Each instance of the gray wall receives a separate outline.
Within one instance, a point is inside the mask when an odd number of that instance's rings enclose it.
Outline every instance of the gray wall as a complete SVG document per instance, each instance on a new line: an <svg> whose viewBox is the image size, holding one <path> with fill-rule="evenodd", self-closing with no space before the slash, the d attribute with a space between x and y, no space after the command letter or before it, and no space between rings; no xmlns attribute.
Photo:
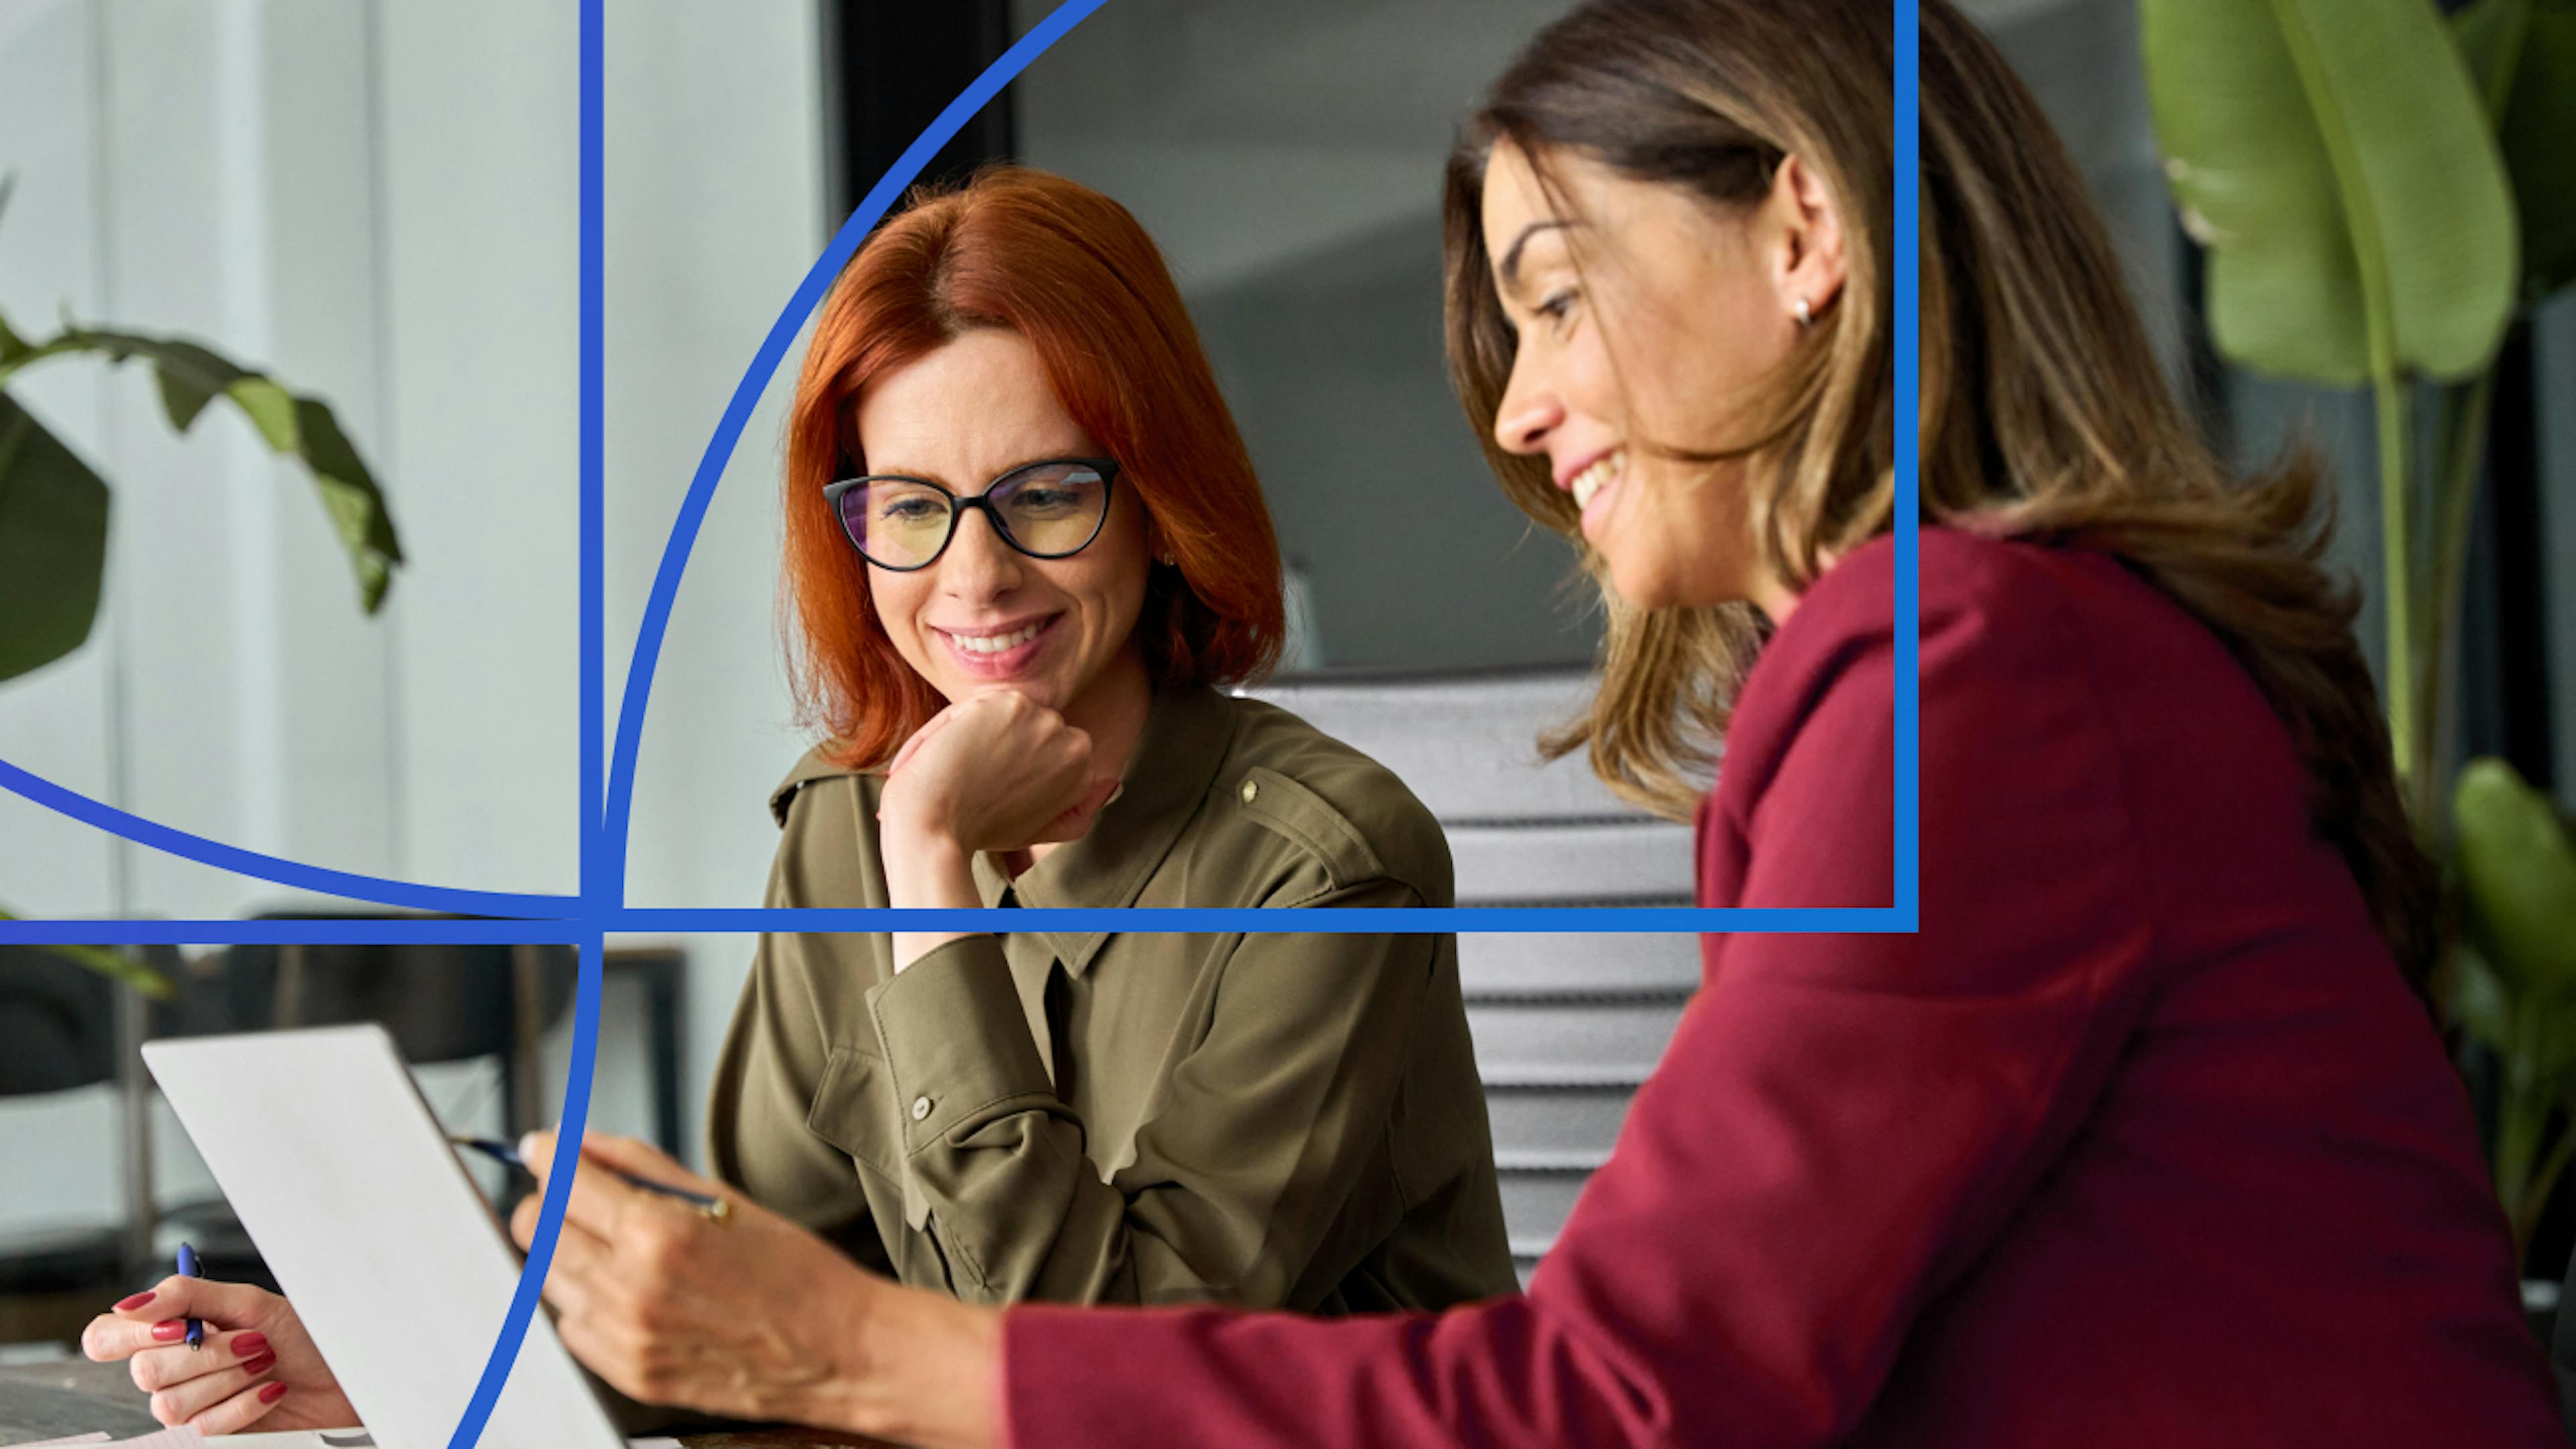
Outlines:
<svg viewBox="0 0 2576 1449"><path fill-rule="evenodd" d="M574 7L503 0L11 0L0 8L0 168L19 180L0 230L0 302L26 331L59 315L198 334L327 397L384 480L410 559L380 620L357 615L346 567L301 476L277 466L219 409L184 440L170 438L147 378L65 363L33 376L23 395L117 487L108 602L98 635L77 656L0 688L0 756L128 809L205 836L290 858L454 886L567 893L577 888L577 57ZM805 1L721 9L674 0L625 0L610 9L606 51L610 701L678 497L752 348L822 244L822 144L814 7ZM796 751L769 645L777 417L774 404L755 421L676 618L639 794L637 900L753 903L774 837L760 799ZM213 917L323 902L144 851L0 794L0 900L31 914ZM115 1214L112 1104L92 1094L0 1105L0 1161L43 1169L0 1173L0 1229ZM597 1122L634 1132L645 1124L636 1001L613 990L605 1010ZM746 944L697 941L697 1062L730 1006ZM489 1085L469 1072L431 1074L432 1102L492 1113ZM165 1118L162 1179L171 1195L203 1189L203 1176Z"/></svg>
<svg viewBox="0 0 2576 1449"><path fill-rule="evenodd" d="M1101 189L1127 205L1158 240L1179 280L1259 469L1288 554L1313 584L1316 663L1437 667L1587 660L1597 637L1583 593L1564 589L1573 555L1558 539L1532 531L1498 493L1441 370L1439 179L1457 121L1527 36L1564 7L1556 0L1466 4L1445 0L1275 5L1249 0L1120 0L1096 13L1029 71L1018 90L1022 157ZM1052 7L1020 0L1023 28Z"/></svg>

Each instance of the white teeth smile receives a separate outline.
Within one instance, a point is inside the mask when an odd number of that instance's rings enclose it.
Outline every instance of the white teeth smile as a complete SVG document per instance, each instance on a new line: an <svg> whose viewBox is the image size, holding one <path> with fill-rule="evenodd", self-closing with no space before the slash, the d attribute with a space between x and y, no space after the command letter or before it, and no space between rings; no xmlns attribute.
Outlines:
<svg viewBox="0 0 2576 1449"><path fill-rule="evenodd" d="M947 636L954 645L965 652L977 654L997 654L1016 647L1035 638L1045 626L1044 620L1008 634L976 637L951 633Z"/></svg>
<svg viewBox="0 0 2576 1449"><path fill-rule="evenodd" d="M1617 479L1624 465L1624 449L1607 455L1591 464L1570 482L1570 491L1579 511L1588 507L1592 499L1601 489Z"/></svg>

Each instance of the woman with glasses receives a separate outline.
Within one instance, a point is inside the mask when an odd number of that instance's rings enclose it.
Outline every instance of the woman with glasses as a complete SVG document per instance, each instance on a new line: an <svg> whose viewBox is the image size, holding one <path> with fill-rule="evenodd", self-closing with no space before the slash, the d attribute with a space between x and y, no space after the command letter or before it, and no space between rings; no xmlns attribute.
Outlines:
<svg viewBox="0 0 2576 1449"><path fill-rule="evenodd" d="M802 759L771 800L784 832L767 897L770 907L1444 907L1452 904L1451 861L1434 818L1388 771L1281 710L1221 690L1264 673L1281 648L1285 606L1274 534L1246 454L1158 250L1122 206L1071 181L1000 168L894 216L857 254L821 313L793 405L785 482L785 568L801 697L823 743ZM709 1155L733 1202L725 1242L753 1256L725 1272L733 1346L701 1364L792 1347L774 1328L812 1309L810 1247L964 1303L1217 1303L1325 1314L1446 1307L1516 1287L1451 934L1182 934L1044 930L765 936L714 1075ZM350 1424L350 1408L284 1300L246 1286L174 1278L95 1321L84 1344L93 1357L129 1358L160 1419L213 1432ZM598 1364L643 1350L609 1377L648 1396L676 1368L608 1315L565 1319L565 1341ZM654 1320L690 1297L703 1254L678 1252L616 1272L618 1298ZM566 1227L551 1280L567 1285L606 1248L600 1231ZM167 1330L190 1316L207 1320L224 1352L190 1353ZM682 1172L633 1142L593 1141L591 1155Z"/></svg>
<svg viewBox="0 0 2576 1449"><path fill-rule="evenodd" d="M1448 906L1450 859L1434 819L1389 772L1281 710L1221 692L1268 669L1282 642L1284 605L1275 537L1247 457L1159 253L1123 207L1064 178L1002 168L913 205L868 240L826 303L800 379L787 445L785 559L804 701L824 737L772 799L783 828L771 906L1018 907ZM719 1176L896 1277L974 1302L1229 1302L1338 1313L1462 1302L1515 1286L1450 935L1193 935L1061 931L769 936L762 945L716 1075L710 1153Z"/></svg>

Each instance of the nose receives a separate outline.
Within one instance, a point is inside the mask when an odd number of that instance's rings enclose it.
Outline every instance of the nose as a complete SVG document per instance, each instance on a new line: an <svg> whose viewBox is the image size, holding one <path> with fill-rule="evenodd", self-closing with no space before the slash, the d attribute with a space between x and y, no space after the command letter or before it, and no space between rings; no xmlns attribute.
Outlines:
<svg viewBox="0 0 2576 1449"><path fill-rule="evenodd" d="M1493 432L1502 449L1517 454L1533 454L1543 451L1548 433L1565 420L1565 408L1552 389L1531 375L1526 348L1515 357L1505 391L1497 407Z"/></svg>
<svg viewBox="0 0 2576 1449"><path fill-rule="evenodd" d="M992 518L982 509L966 509L938 565L941 589L955 597L981 600L1002 597L1023 582L1024 557L1003 540Z"/></svg>

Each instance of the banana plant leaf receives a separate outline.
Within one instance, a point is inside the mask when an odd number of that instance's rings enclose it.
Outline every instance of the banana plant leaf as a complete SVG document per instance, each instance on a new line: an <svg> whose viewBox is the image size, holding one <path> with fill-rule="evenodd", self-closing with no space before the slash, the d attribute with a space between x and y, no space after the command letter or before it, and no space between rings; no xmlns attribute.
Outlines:
<svg viewBox="0 0 2576 1449"><path fill-rule="evenodd" d="M2194 236L2209 249L2210 326L2222 353L2262 372L2339 386L2416 373L2447 380L2473 375L2489 361L2513 314L2519 273L2514 195L2467 66L2430 0L2140 0L2140 15L2150 101L2172 191Z"/></svg>
<svg viewBox="0 0 2576 1449"><path fill-rule="evenodd" d="M2576 843L2549 797L2527 785L2508 763L2480 758L2462 770L2454 798L2455 842L2470 939L2511 993L2554 998L2576 996Z"/></svg>
<svg viewBox="0 0 2576 1449"><path fill-rule="evenodd" d="M2523 259L2522 300L2534 305L2576 279L2576 0L2480 0L2453 17L2453 29L2490 116L2496 118L2499 141L2519 212Z"/></svg>
<svg viewBox="0 0 2576 1449"><path fill-rule="evenodd" d="M0 391L0 681L25 673L77 649L89 635L101 595L110 503L107 486L82 460L12 399Z"/></svg>

